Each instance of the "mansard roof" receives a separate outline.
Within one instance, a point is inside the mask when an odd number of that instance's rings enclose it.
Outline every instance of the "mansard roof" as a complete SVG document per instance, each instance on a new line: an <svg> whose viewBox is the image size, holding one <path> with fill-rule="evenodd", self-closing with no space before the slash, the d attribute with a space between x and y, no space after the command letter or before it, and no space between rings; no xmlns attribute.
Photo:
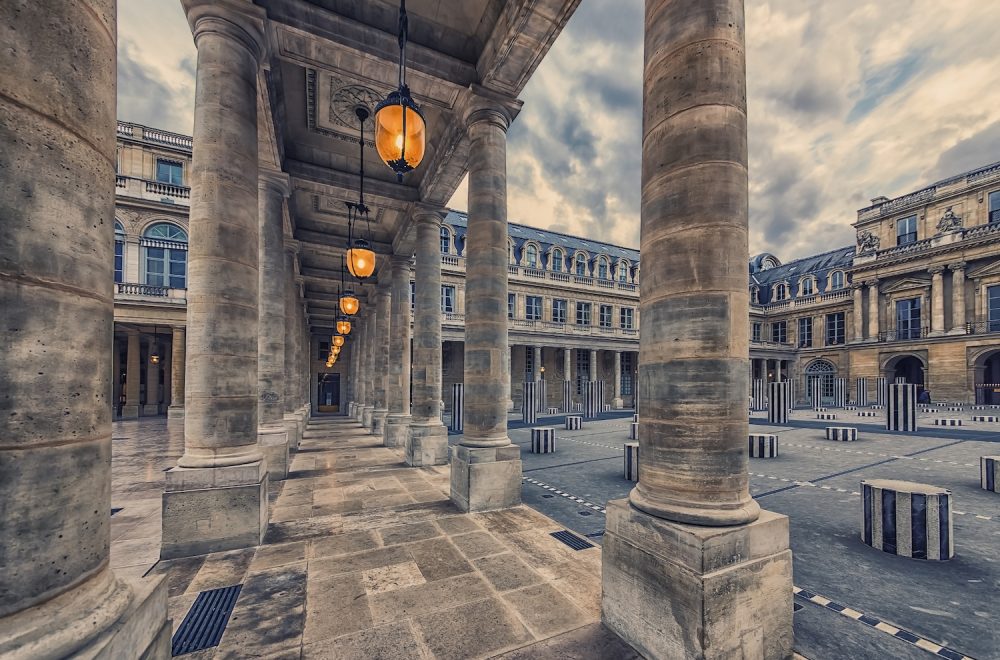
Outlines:
<svg viewBox="0 0 1000 660"><path fill-rule="evenodd" d="M845 270L851 268L855 251L855 246L848 246L831 251L798 259L775 267L755 272L751 276L751 285L756 284L764 288L781 281L786 281L793 284L799 280L803 275L813 275L822 282L827 274L834 270L840 269Z"/></svg>

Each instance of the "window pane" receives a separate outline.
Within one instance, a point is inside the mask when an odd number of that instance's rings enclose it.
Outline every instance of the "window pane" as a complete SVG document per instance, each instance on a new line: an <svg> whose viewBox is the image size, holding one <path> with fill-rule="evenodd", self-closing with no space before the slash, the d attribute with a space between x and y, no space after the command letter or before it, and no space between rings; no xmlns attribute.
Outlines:
<svg viewBox="0 0 1000 660"><path fill-rule="evenodd" d="M556 323L565 323L566 321L567 301L563 300L554 300L553 302L552 321Z"/></svg>
<svg viewBox="0 0 1000 660"><path fill-rule="evenodd" d="M161 160L157 161L156 175L157 181L174 185L182 186L182 167L180 163Z"/></svg>
<svg viewBox="0 0 1000 660"><path fill-rule="evenodd" d="M123 261L124 243L117 241L115 243L114 274L114 280L117 284L123 281Z"/></svg>
<svg viewBox="0 0 1000 660"><path fill-rule="evenodd" d="M990 331L1000 331L1000 286L992 286L987 289L988 297L988 318Z"/></svg>
<svg viewBox="0 0 1000 660"><path fill-rule="evenodd" d="M826 318L827 328L826 345L839 345L844 343L845 335L844 336L845 328L844 322L845 316L843 312L828 314Z"/></svg>
<svg viewBox="0 0 1000 660"><path fill-rule="evenodd" d="M812 318L803 318L798 320L799 347L812 347Z"/></svg>

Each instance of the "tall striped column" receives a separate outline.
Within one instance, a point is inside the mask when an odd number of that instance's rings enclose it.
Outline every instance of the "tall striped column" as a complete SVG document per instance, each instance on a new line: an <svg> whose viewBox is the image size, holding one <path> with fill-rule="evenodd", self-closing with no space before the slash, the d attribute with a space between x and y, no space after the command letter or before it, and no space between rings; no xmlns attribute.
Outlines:
<svg viewBox="0 0 1000 660"><path fill-rule="evenodd" d="M887 392L887 378L880 376L876 378L876 404L882 406L886 406Z"/></svg>
<svg viewBox="0 0 1000 660"><path fill-rule="evenodd" d="M981 488L988 491L1000 493L1000 456L982 456L980 460L981 476Z"/></svg>
<svg viewBox="0 0 1000 660"><path fill-rule="evenodd" d="M838 408L842 408L846 407L847 403L848 379L837 377L834 382L834 407Z"/></svg>
<svg viewBox="0 0 1000 660"><path fill-rule="evenodd" d="M573 382L570 380L563 380L563 404L562 408L564 413L569 413L573 412L572 405L572 392Z"/></svg>
<svg viewBox="0 0 1000 660"><path fill-rule="evenodd" d="M547 406L547 393L546 380L540 379L536 381L537 391L537 403L536 412L544 412Z"/></svg>
<svg viewBox="0 0 1000 660"><path fill-rule="evenodd" d="M859 377L856 382L856 404L860 407L868 405L868 389L867 378Z"/></svg>
<svg viewBox="0 0 1000 660"><path fill-rule="evenodd" d="M600 411L598 400L598 381L588 381L585 385L584 417L587 419L593 419L597 417Z"/></svg>
<svg viewBox="0 0 1000 660"><path fill-rule="evenodd" d="M765 393L764 381L761 379L754 379L752 385L752 397L751 406L753 410L764 410L766 406L764 401Z"/></svg>
<svg viewBox="0 0 1000 660"><path fill-rule="evenodd" d="M906 381L907 382L905 377L897 377L893 380L895 384L906 384Z"/></svg>
<svg viewBox="0 0 1000 660"><path fill-rule="evenodd" d="M523 383L521 413L522 411L522 421L526 424L533 424L537 422L537 414L538 410L537 401L537 383L533 381Z"/></svg>
<svg viewBox="0 0 1000 660"><path fill-rule="evenodd" d="M887 419L886 426L887 430L909 432L917 430L916 386L911 384L891 384L889 388L889 393L887 405Z"/></svg>
<svg viewBox="0 0 1000 660"><path fill-rule="evenodd" d="M451 409L452 411L449 429L456 432L462 432L464 427L464 384L455 382L452 386L451 398L452 402Z"/></svg>
<svg viewBox="0 0 1000 660"><path fill-rule="evenodd" d="M787 423L789 412L789 388L787 382L773 382L769 384L769 394L767 407L768 415L768 422L771 424L782 424Z"/></svg>
<svg viewBox="0 0 1000 660"><path fill-rule="evenodd" d="M821 378L817 377L812 379L811 383L812 405L814 410L822 407L822 387Z"/></svg>

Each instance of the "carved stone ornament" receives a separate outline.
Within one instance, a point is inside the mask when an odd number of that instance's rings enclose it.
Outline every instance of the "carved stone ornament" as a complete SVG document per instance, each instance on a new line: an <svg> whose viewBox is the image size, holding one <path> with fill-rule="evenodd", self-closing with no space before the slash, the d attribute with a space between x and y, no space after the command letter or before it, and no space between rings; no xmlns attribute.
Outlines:
<svg viewBox="0 0 1000 660"><path fill-rule="evenodd" d="M944 233L958 230L962 228L962 217L955 214L952 207L948 207L937 225L938 233Z"/></svg>
<svg viewBox="0 0 1000 660"><path fill-rule="evenodd" d="M880 240L876 235L869 231L861 231L857 237L857 242L860 254L866 254L874 252L878 250L880 246Z"/></svg>
<svg viewBox="0 0 1000 660"><path fill-rule="evenodd" d="M278 393L274 391L265 391L267 390L261 392L260 397L261 402L268 403L276 403L280 398Z"/></svg>

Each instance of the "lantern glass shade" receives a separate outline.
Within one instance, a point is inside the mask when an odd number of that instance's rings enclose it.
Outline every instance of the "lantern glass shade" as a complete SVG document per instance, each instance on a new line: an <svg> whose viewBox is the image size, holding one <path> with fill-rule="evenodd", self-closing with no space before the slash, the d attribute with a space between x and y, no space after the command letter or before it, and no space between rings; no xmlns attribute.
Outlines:
<svg viewBox="0 0 1000 660"><path fill-rule="evenodd" d="M339 348L343 346L345 342L344 336L339 335L334 335L332 338L332 342L334 347Z"/></svg>
<svg viewBox="0 0 1000 660"><path fill-rule="evenodd" d="M151 363L155 365L159 363L160 361L160 356L155 352L150 355L149 359Z"/></svg>
<svg viewBox="0 0 1000 660"><path fill-rule="evenodd" d="M375 267L375 254L368 242L362 239L356 239L346 253L346 259L349 272L355 277L359 279L363 279L369 277L373 274Z"/></svg>
<svg viewBox="0 0 1000 660"><path fill-rule="evenodd" d="M340 309L342 313L349 316L353 316L359 311L360 303L353 293L349 292L345 292L340 299Z"/></svg>
<svg viewBox="0 0 1000 660"><path fill-rule="evenodd" d="M331 354L336 357L337 355L338 357L341 351L342 350L340 346L334 346L331 350Z"/></svg>
<svg viewBox="0 0 1000 660"><path fill-rule="evenodd" d="M352 328L351 321L344 319L342 320L338 320L336 324L336 329L339 334L343 336L346 336L350 334Z"/></svg>
<svg viewBox="0 0 1000 660"><path fill-rule="evenodd" d="M376 109L374 117L375 127L375 146L378 153L387 166L400 175L416 168L424 158L426 142L426 124L422 113L410 96L408 88L404 87L391 93ZM403 119L405 111L405 134Z"/></svg>

